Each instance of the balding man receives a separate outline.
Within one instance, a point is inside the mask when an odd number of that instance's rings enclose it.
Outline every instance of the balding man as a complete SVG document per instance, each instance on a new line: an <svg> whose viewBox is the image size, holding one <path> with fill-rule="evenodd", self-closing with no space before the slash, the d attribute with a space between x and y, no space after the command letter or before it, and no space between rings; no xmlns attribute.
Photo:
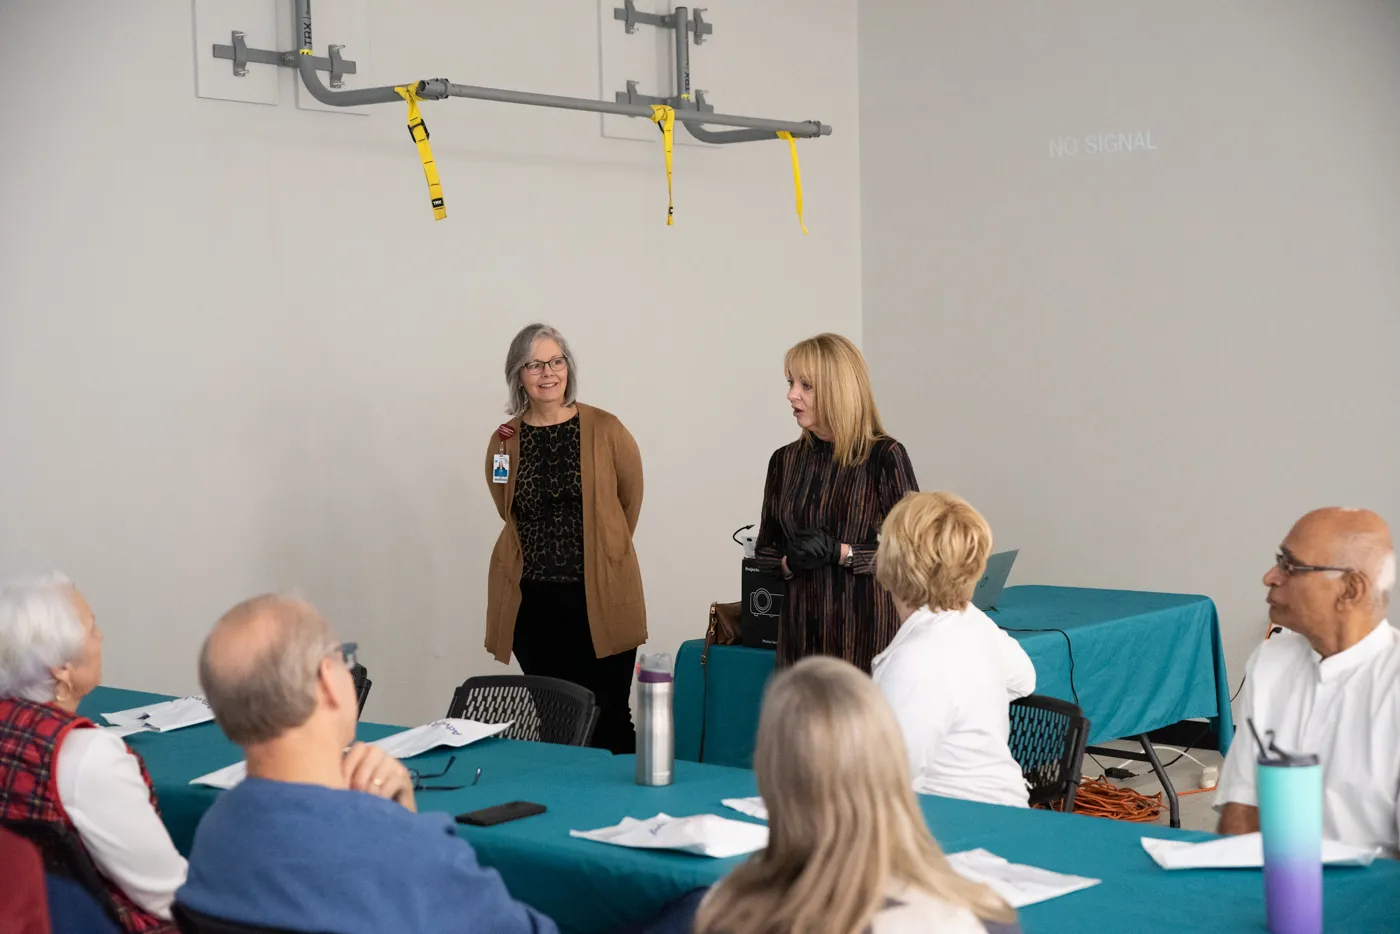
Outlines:
<svg viewBox="0 0 1400 934"><path fill-rule="evenodd" d="M497 872L479 867L472 847L456 836L454 820L444 813L416 814L412 781L405 767L374 746L354 743L358 705L347 650L313 606L298 598L268 595L235 606L218 623L204 644L199 663L201 685L220 728L246 752L247 779L220 797L201 820L192 849L188 882L177 894L177 904L212 918L277 929L363 934L393 931L516 934L558 934L553 921L511 898Z"/></svg>
<svg viewBox="0 0 1400 934"><path fill-rule="evenodd" d="M1397 802L1400 797L1400 637L1384 617L1396 578L1396 558L1387 525L1370 511L1330 508L1309 513L1299 520L1281 545L1275 563L1264 576L1271 623L1283 629L1258 647L1248 662L1239 716L1252 719L1261 736L1272 730L1277 747L1288 752L1318 754L1323 769L1325 838L1366 846L1381 846L1393 855L1398 849ZM1215 800L1221 834L1240 834L1259 830L1253 742L1240 737L1229 750Z"/></svg>

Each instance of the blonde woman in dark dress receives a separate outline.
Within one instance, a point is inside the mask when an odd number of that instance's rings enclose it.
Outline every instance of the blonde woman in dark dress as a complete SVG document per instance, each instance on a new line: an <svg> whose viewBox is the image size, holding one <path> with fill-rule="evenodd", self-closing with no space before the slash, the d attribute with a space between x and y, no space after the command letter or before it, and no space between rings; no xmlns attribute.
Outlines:
<svg viewBox="0 0 1400 934"><path fill-rule="evenodd" d="M778 633L777 662L781 668L811 654L840 657L869 673L874 656L888 646L900 624L891 599L874 581L874 560L883 518L906 493L918 489L912 465L903 446L885 433L874 400L866 364L858 348L845 337L827 333L804 340L787 351L784 366L788 387L787 399L802 435L773 454L769 463L757 546L760 553L780 560L785 575L789 577Z"/></svg>

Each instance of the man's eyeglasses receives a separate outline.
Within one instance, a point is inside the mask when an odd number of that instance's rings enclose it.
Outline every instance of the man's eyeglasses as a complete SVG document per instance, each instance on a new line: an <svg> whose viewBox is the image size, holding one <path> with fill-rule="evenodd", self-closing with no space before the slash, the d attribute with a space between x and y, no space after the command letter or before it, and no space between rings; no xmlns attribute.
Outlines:
<svg viewBox="0 0 1400 934"><path fill-rule="evenodd" d="M1327 572L1338 573L1350 573L1356 570L1352 568L1331 566L1310 565L1297 562L1285 552L1281 551L1276 554L1276 567L1286 576L1291 577L1299 574Z"/></svg>
<svg viewBox="0 0 1400 934"><path fill-rule="evenodd" d="M353 669L357 664L357 654L358 644L354 642L344 642L332 650L332 654L338 654L348 669Z"/></svg>
<svg viewBox="0 0 1400 934"><path fill-rule="evenodd" d="M426 773L410 769L409 773L412 779L414 791L450 791L459 790L468 786L464 785L448 786L422 784L423 779L436 779L445 777L455 762L455 755L450 757L447 763L440 772L432 773ZM482 775L479 768L471 785L475 785Z"/></svg>
<svg viewBox="0 0 1400 934"><path fill-rule="evenodd" d="M547 365L552 372L558 372L567 369L567 359L561 355L546 361L533 360L525 364L523 369L533 375L539 375Z"/></svg>

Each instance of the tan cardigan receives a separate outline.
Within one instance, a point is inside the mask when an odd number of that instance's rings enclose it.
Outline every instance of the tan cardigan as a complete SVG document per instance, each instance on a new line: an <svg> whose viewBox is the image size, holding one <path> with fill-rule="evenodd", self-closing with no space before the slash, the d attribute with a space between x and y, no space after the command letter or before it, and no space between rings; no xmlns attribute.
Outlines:
<svg viewBox="0 0 1400 934"><path fill-rule="evenodd" d="M632 538L639 516L643 491L642 465L638 445L623 424L612 413L579 403L579 415L584 534L584 559L587 612L595 653L600 658L636 648L647 640L644 597L639 566ZM519 463L521 418L509 421L516 433L504 442L493 431L485 458L485 480L505 525L493 550L489 566L485 646L499 662L508 663L512 653L514 628L521 599L520 584L523 560L512 508ZM503 452L510 456L509 481L503 485L492 482L493 456Z"/></svg>

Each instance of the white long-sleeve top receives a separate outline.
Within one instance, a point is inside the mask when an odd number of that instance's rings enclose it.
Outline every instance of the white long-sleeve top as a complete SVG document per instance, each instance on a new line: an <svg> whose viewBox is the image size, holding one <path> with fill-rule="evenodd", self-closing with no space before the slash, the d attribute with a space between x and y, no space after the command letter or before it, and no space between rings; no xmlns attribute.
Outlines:
<svg viewBox="0 0 1400 934"><path fill-rule="evenodd" d="M902 728L916 792L1022 807L1028 806L1028 792L1020 769L1009 751L1009 702L1035 691L1035 669L1022 647L980 610L970 604L962 611L935 611L922 606L903 623L888 648L873 660L872 676L893 709Z"/></svg>
<svg viewBox="0 0 1400 934"><path fill-rule="evenodd" d="M151 792L141 774L138 763L121 738L97 728L70 729L58 749L55 763L57 790L60 801L98 869L144 911L169 921L175 893L186 879L186 860L180 856L151 801Z"/></svg>

